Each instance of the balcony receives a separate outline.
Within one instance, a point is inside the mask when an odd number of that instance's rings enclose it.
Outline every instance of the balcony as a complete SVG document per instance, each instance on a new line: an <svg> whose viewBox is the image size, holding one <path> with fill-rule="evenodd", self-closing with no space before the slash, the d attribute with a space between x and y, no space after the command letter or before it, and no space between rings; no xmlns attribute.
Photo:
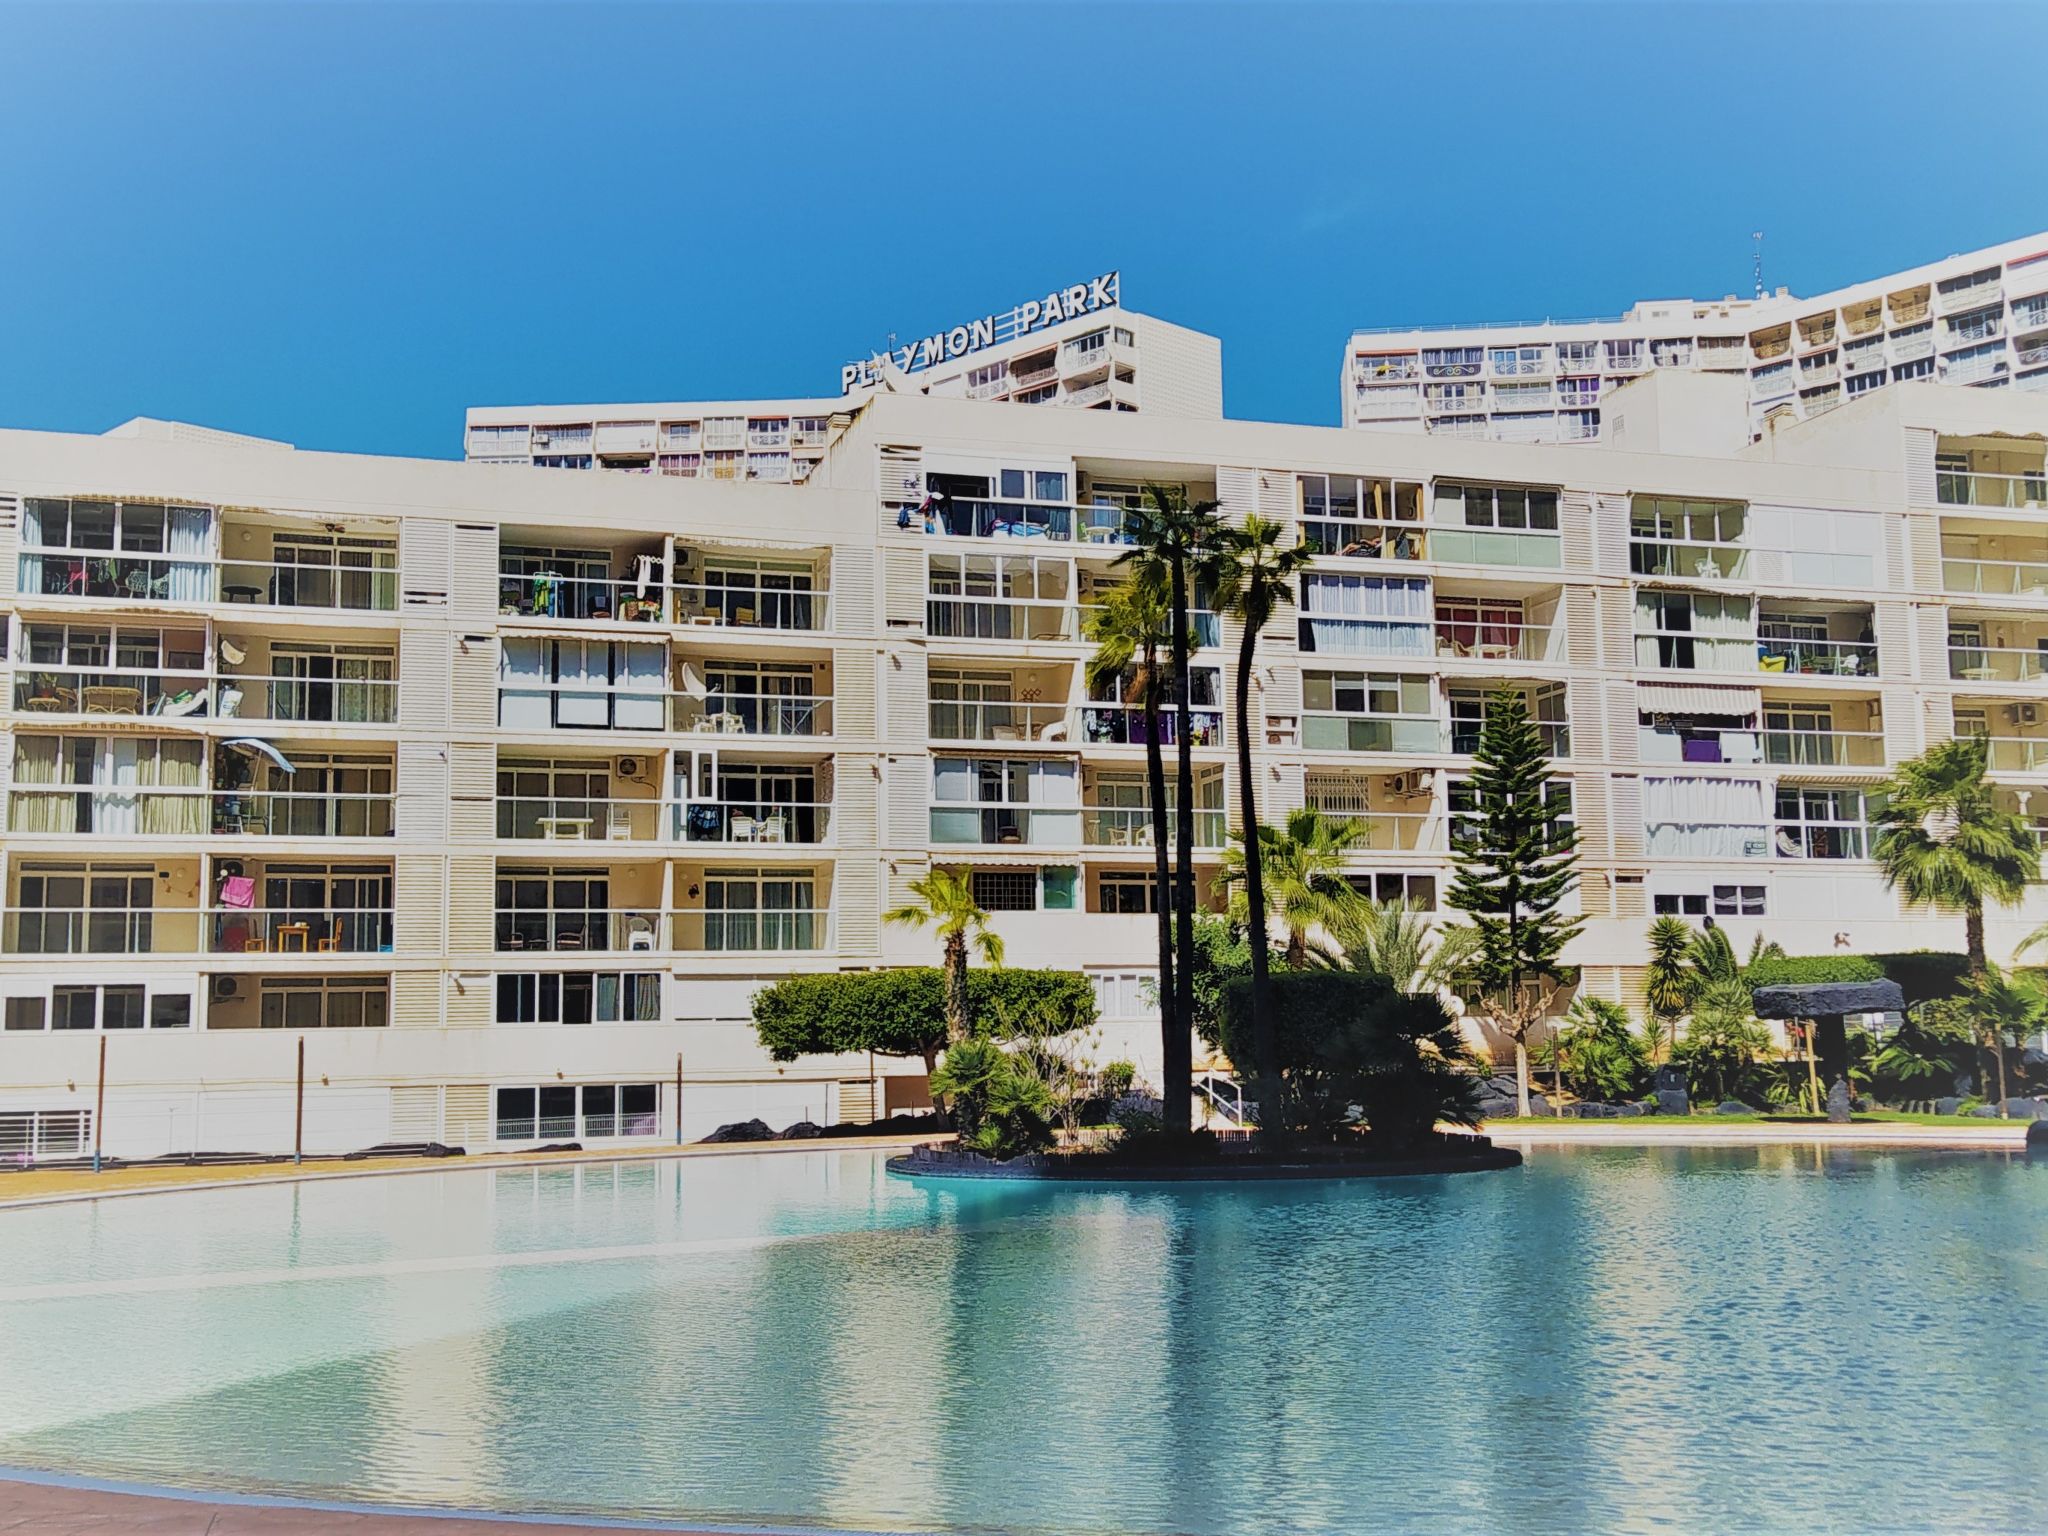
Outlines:
<svg viewBox="0 0 2048 1536"><path fill-rule="evenodd" d="M1875 642L1814 638L1762 638L1757 642L1758 670L1765 673L1862 677L1872 677L1878 674L1878 649Z"/></svg>
<svg viewBox="0 0 2048 1536"><path fill-rule="evenodd" d="M1063 403L1076 408L1087 408L1108 401L1111 393L1109 382L1105 380L1076 389L1071 389L1062 397Z"/></svg>
<svg viewBox="0 0 2048 1536"><path fill-rule="evenodd" d="M1354 381L1362 389L1374 385L1416 380L1422 376L1418 359L1410 355L1402 356L1374 357L1362 356L1355 359Z"/></svg>
<svg viewBox="0 0 2048 1536"><path fill-rule="evenodd" d="M947 846L1032 846L1079 847L1082 837L1082 812L1078 806L1054 806L1036 802L976 801L966 802L934 802L929 809L929 836L932 844Z"/></svg>
<svg viewBox="0 0 2048 1536"><path fill-rule="evenodd" d="M1374 852L1443 852L1446 846L1447 817L1432 806L1433 790L1426 775L1361 775L1353 773L1309 772L1305 779L1305 804L1329 820L1364 827L1365 836L1359 850Z"/></svg>
<svg viewBox="0 0 2048 1536"><path fill-rule="evenodd" d="M1936 500L1943 505L2020 509L2048 507L2048 469L2019 474L1990 473L1939 468L1936 477Z"/></svg>
<svg viewBox="0 0 2048 1536"><path fill-rule="evenodd" d="M1554 759L1567 759L1571 756L1569 723L1561 720L1532 720L1532 724L1542 744L1544 753ZM1482 717L1453 718L1448 739L1448 750L1454 755L1469 756L1477 753L1484 724Z"/></svg>
<svg viewBox="0 0 2048 1536"><path fill-rule="evenodd" d="M929 705L929 735L933 741L1033 743L1068 742L1071 738L1071 713L1065 704L984 698L932 699Z"/></svg>
<svg viewBox="0 0 2048 1536"><path fill-rule="evenodd" d="M932 595L927 597L926 628L931 639L1007 642L1070 642L1082 639L1080 614L1070 602L1007 598L988 598Z"/></svg>
<svg viewBox="0 0 2048 1536"><path fill-rule="evenodd" d="M2006 377L2010 370L2009 361L2000 348L1995 355L1959 356L1944 363L1941 376L1942 382L1959 385L1975 384Z"/></svg>
<svg viewBox="0 0 2048 1536"><path fill-rule="evenodd" d="M1985 737L1989 770L1996 773L2039 774L2048 773L2048 737Z"/></svg>
<svg viewBox="0 0 2048 1536"><path fill-rule="evenodd" d="M993 379L969 384L966 389L966 397L971 400L990 400L1006 394L1011 387L1011 381L1005 375Z"/></svg>
<svg viewBox="0 0 2048 1536"><path fill-rule="evenodd" d="M1092 701L1082 708L1082 738L1085 744L1111 746L1146 746L1148 739L1144 713L1140 705ZM1190 745L1201 748L1220 747L1224 741L1224 715L1220 709L1196 707L1190 712L1191 728L1189 733ZM1158 739L1162 746L1176 746L1180 737L1180 719L1178 711L1170 708L1160 711Z"/></svg>
<svg viewBox="0 0 2048 1536"><path fill-rule="evenodd" d="M605 906L581 908L524 904L496 908L494 948L500 952L625 953L656 950L664 916L658 909L622 909ZM500 876L501 889L508 882Z"/></svg>
<svg viewBox="0 0 2048 1536"><path fill-rule="evenodd" d="M831 841L831 804L819 801L753 800L722 799L669 807L679 840L697 844L745 845L754 850L780 846L817 847Z"/></svg>
<svg viewBox="0 0 2048 1536"><path fill-rule="evenodd" d="M388 906L343 908L287 907L242 908L218 907L207 909L210 954L281 954L308 955L389 954L393 949L393 911Z"/></svg>
<svg viewBox="0 0 2048 1536"><path fill-rule="evenodd" d="M709 583L675 583L670 586L673 620L677 625L786 632L821 633L830 628L829 593L813 587L810 573L734 573Z"/></svg>
<svg viewBox="0 0 2048 1536"><path fill-rule="evenodd" d="M980 498L949 498L938 499L926 520L924 532L954 537L1070 540L1074 537L1075 513L1071 504ZM912 514L907 508L899 519L899 525L909 527Z"/></svg>
<svg viewBox="0 0 2048 1536"><path fill-rule="evenodd" d="M217 789L211 792L211 829L214 835L296 838L390 837L395 831L395 795L390 793Z"/></svg>
<svg viewBox="0 0 2048 1536"><path fill-rule="evenodd" d="M227 560L219 566L219 601L238 604L361 612L396 612L398 576L395 547L375 549L342 549L331 552L333 559L279 561Z"/></svg>
<svg viewBox="0 0 2048 1536"><path fill-rule="evenodd" d="M188 955L200 953L206 914L197 908L104 904L95 902L89 905L18 905L0 918L0 944L7 953L22 955Z"/></svg>
<svg viewBox="0 0 2048 1536"><path fill-rule="evenodd" d="M1845 374L1852 376L1883 370L1888 362L1883 344L1879 342L1844 349L1842 361Z"/></svg>
<svg viewBox="0 0 2048 1536"><path fill-rule="evenodd" d="M1764 762L1773 765L1803 767L1851 767L1881 769L1887 766L1883 731L1852 731L1833 729L1781 729L1768 727L1759 734Z"/></svg>
<svg viewBox="0 0 2048 1536"><path fill-rule="evenodd" d="M1421 524L1303 516L1300 526L1303 540L1319 555L1363 559L1421 560L1426 558L1427 525Z"/></svg>
<svg viewBox="0 0 2048 1536"><path fill-rule="evenodd" d="M656 798L500 793L495 799L495 836L504 840L639 842L659 841L673 824L669 806ZM501 768L501 779L516 782L523 770L515 763Z"/></svg>
<svg viewBox="0 0 2048 1536"><path fill-rule="evenodd" d="M1420 389L1413 385L1389 387L1368 387L1361 385L1356 392L1353 415L1367 419L1399 418L1417 416L1421 409Z"/></svg>
<svg viewBox="0 0 2048 1536"><path fill-rule="evenodd" d="M821 906L768 906L760 907L729 907L718 910L675 912L667 916L671 947L679 953L793 953L820 952L829 948L829 908Z"/></svg>
<svg viewBox="0 0 2048 1536"><path fill-rule="evenodd" d="M1746 578L1749 550L1744 547L1726 542L1678 540L1632 535L1630 543L1630 569L1634 575L1705 581L1734 581Z"/></svg>
<svg viewBox="0 0 2048 1536"><path fill-rule="evenodd" d="M1435 717L1380 716L1342 711L1305 709L1302 714L1301 747L1305 751L1435 754L1445 751L1447 744L1443 727Z"/></svg>
<svg viewBox="0 0 2048 1536"><path fill-rule="evenodd" d="M1144 806L1123 806L1088 805L1083 808L1082 832L1085 846L1100 848L1151 848L1155 846L1151 811ZM1194 814L1195 838L1193 846L1198 849L1215 850L1225 847L1227 814L1224 810L1198 808ZM1175 846L1174 818L1169 814L1169 847Z"/></svg>
<svg viewBox="0 0 2048 1536"><path fill-rule="evenodd" d="M1950 315L1978 307L2003 302L2004 287L1995 273L1988 277L1974 281L1965 280L1954 285L1942 284L1936 300L1936 313Z"/></svg>
<svg viewBox="0 0 2048 1536"><path fill-rule="evenodd" d="M1438 563L1502 566L1523 569L1557 570L1561 568L1562 540L1556 533L1512 531L1486 528L1434 526L1429 534L1434 558Z"/></svg>
<svg viewBox="0 0 2048 1536"><path fill-rule="evenodd" d="M1841 372L1839 364L1836 360L1828 360L1817 365L1801 369L1798 382L1801 389L1838 381Z"/></svg>
<svg viewBox="0 0 2048 1536"><path fill-rule="evenodd" d="M1010 381L1010 386L1013 390L1022 391L1052 383L1057 379L1058 371L1053 364L1046 365L1017 372Z"/></svg>

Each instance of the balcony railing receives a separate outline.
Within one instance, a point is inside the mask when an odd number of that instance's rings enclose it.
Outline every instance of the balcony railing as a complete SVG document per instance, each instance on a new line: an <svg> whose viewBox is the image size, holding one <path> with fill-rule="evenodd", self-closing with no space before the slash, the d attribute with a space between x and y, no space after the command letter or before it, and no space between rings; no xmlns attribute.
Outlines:
<svg viewBox="0 0 2048 1536"><path fill-rule="evenodd" d="M1748 548L1731 544L1632 537L1630 545L1630 570L1637 575L1719 581L1739 579L1746 575Z"/></svg>
<svg viewBox="0 0 2048 1536"><path fill-rule="evenodd" d="M1006 377L998 377L994 379L968 385L966 391L966 397L973 400L988 400L1006 393L1011 387L1011 381Z"/></svg>
<svg viewBox="0 0 2048 1536"><path fill-rule="evenodd" d="M1885 741L1882 731L1803 730L1767 729L1760 733L1764 761L1770 764L1790 766L1884 767L1885 763Z"/></svg>
<svg viewBox="0 0 2048 1536"><path fill-rule="evenodd" d="M1497 377L1518 377L1547 376L1552 372L1554 365L1552 358L1546 356L1534 358L1494 358L1490 365L1492 374Z"/></svg>
<svg viewBox="0 0 2048 1536"><path fill-rule="evenodd" d="M500 572L499 579L499 604L501 616L561 621L629 622L660 623L667 617L667 603L661 583L567 576L555 573Z"/></svg>
<svg viewBox="0 0 2048 1536"><path fill-rule="evenodd" d="M1943 382L1961 385L1973 384L1994 378L2004 377L2009 372L2009 362L2004 356L1987 358L1976 358L1952 361L1945 364L1941 376Z"/></svg>
<svg viewBox="0 0 2048 1536"><path fill-rule="evenodd" d="M2027 562L1977 559L1955 559L1944 557L1942 561L1944 590L1957 593L1995 595L2048 596L2048 561Z"/></svg>
<svg viewBox="0 0 2048 1536"><path fill-rule="evenodd" d="M1069 391L1063 398L1068 405L1080 408L1092 406L1110 397L1110 386L1107 380L1090 384L1080 389Z"/></svg>
<svg viewBox="0 0 2048 1536"><path fill-rule="evenodd" d="M671 702L671 730L696 733L769 737L829 737L832 733L833 700L829 696L711 692L701 698L691 695L673 695Z"/></svg>
<svg viewBox="0 0 2048 1536"><path fill-rule="evenodd" d="M1331 711L1305 711L1302 716L1301 745L1307 751L1389 752L1437 754L1446 750L1446 737L1442 724L1431 718L1370 716Z"/></svg>
<svg viewBox="0 0 2048 1536"><path fill-rule="evenodd" d="M1959 644L1951 641L1948 648L1949 674L1952 680L1980 682L2031 682L2039 680L2048 669L2048 655L2038 648L2005 647Z"/></svg>
<svg viewBox="0 0 2048 1536"><path fill-rule="evenodd" d="M829 627L829 593L809 588L693 583L674 583L670 588L675 623L687 625L820 633Z"/></svg>
<svg viewBox="0 0 2048 1536"><path fill-rule="evenodd" d="M1222 644L1221 618L1212 610L1191 609L1189 613L1189 630L1191 643L1196 649L1215 648ZM1089 623L1104 610L1102 604L1082 603L1078 610L1080 624L1079 635L1086 639Z"/></svg>
<svg viewBox="0 0 2048 1536"><path fill-rule="evenodd" d="M1435 630L1436 655L1441 659L1487 661L1517 660L1538 661L1548 658L1552 630L1546 627L1481 618L1468 623L1437 623Z"/></svg>
<svg viewBox="0 0 2048 1536"><path fill-rule="evenodd" d="M829 910L824 908L676 912L669 915L672 949L686 953L763 953L814 952L828 948Z"/></svg>
<svg viewBox="0 0 2048 1536"><path fill-rule="evenodd" d="M933 740L1023 743L1070 739L1070 712L1064 704L1002 700L933 700L929 704L929 735Z"/></svg>
<svg viewBox="0 0 2048 1536"><path fill-rule="evenodd" d="M20 553L18 572L19 590L23 595L164 604L204 604L214 600L215 571L210 559L130 552L31 548Z"/></svg>
<svg viewBox="0 0 2048 1536"><path fill-rule="evenodd" d="M1542 743L1545 754L1553 758L1568 758L1570 754L1570 728L1566 721L1531 721ZM1449 749L1453 754L1472 755L1478 751L1484 722L1477 720L1453 720L1449 735Z"/></svg>
<svg viewBox="0 0 2048 1536"><path fill-rule="evenodd" d="M17 712L56 715L137 717L148 715L179 716L210 713L213 702L213 680L205 673L160 670L48 669L31 665L17 669L14 682L14 707Z"/></svg>
<svg viewBox="0 0 2048 1536"><path fill-rule="evenodd" d="M1943 470L1936 474L1936 497L1939 504L2014 509L2048 506L2048 471L2011 474Z"/></svg>
<svg viewBox="0 0 2048 1536"><path fill-rule="evenodd" d="M1420 560L1427 558L1428 527L1419 523L1404 524L1344 519L1319 519L1304 517L1301 524L1303 539L1316 553L1327 556L1367 559Z"/></svg>
<svg viewBox="0 0 2048 1536"><path fill-rule="evenodd" d="M1025 390L1055 381L1057 374L1056 366L1048 364L1015 375L1011 382L1011 388L1018 390Z"/></svg>
<svg viewBox="0 0 2048 1536"><path fill-rule="evenodd" d="M212 829L215 834L290 837L386 837L394 834L396 795L256 790L213 790L212 795Z"/></svg>
<svg viewBox="0 0 2048 1536"><path fill-rule="evenodd" d="M510 840L647 842L659 840L668 823L663 802L650 798L500 796L496 800L495 825L497 838Z"/></svg>
<svg viewBox="0 0 2048 1536"><path fill-rule="evenodd" d="M1093 806L1083 808L1083 840L1089 847L1155 847L1151 810L1140 807L1106 807ZM1226 842L1226 813L1222 810L1198 808L1194 814L1195 848L1220 849ZM1169 811L1168 843L1171 847L1176 836L1174 815Z"/></svg>
<svg viewBox="0 0 2048 1536"><path fill-rule="evenodd" d="M219 595L223 602L364 612L396 611L398 578L396 550L343 551L336 563L227 561L219 567Z"/></svg>
<svg viewBox="0 0 2048 1536"><path fill-rule="evenodd" d="M982 499L954 499L939 507L926 531L959 537L1069 540L1074 536L1074 509L1070 504Z"/></svg>
<svg viewBox="0 0 2048 1536"><path fill-rule="evenodd" d="M10 954L198 954L205 915L197 908L97 907L23 907L6 913L0 923L0 940Z"/></svg>
<svg viewBox="0 0 2048 1536"><path fill-rule="evenodd" d="M1412 385L1388 388L1361 386L1356 393L1354 414L1360 418L1405 417L1419 414L1421 403L1419 391Z"/></svg>
<svg viewBox="0 0 2048 1536"><path fill-rule="evenodd" d="M1147 741L1147 727L1141 706L1091 702L1082 708L1083 739L1087 744L1144 746ZM1195 708L1191 713L1190 744L1199 747L1215 747L1223 744L1223 711L1216 709ZM1180 731L1179 712L1169 709L1161 712L1158 720L1160 745L1177 745Z"/></svg>
<svg viewBox="0 0 2048 1536"><path fill-rule="evenodd" d="M495 947L498 951L624 952L658 949L661 913L656 910L498 908L495 915Z"/></svg>
<svg viewBox="0 0 2048 1536"><path fill-rule="evenodd" d="M1080 807L1029 803L974 801L941 801L930 804L928 814L929 839L933 844L951 846L1011 846L1070 847L1079 845L1083 833Z"/></svg>
<svg viewBox="0 0 2048 1536"><path fill-rule="evenodd" d="M1011 642L1032 641L1072 641L1080 638L1079 616L1073 604L1056 600L932 596L927 598L927 634L932 638L990 640Z"/></svg>
<svg viewBox="0 0 2048 1536"><path fill-rule="evenodd" d="M1432 528L1429 537L1434 559L1440 563L1505 566L1526 569L1561 569L1561 538L1555 533L1514 531L1440 526Z"/></svg>
<svg viewBox="0 0 2048 1536"><path fill-rule="evenodd" d="M1893 362L1900 363L1915 361L1931 355L1934 349L1934 343L1931 335L1923 334L1915 336L1893 339L1890 348L1890 356Z"/></svg>
<svg viewBox="0 0 2048 1536"><path fill-rule="evenodd" d="M500 573L500 606L502 615L566 621L621 622L816 632L828 626L828 593L809 588L695 583L668 584L622 580Z"/></svg>
<svg viewBox="0 0 2048 1536"><path fill-rule="evenodd" d="M1767 639L1758 640L1758 670L1762 672L1810 675L1875 676L1878 671L1878 650L1875 642L1804 639Z"/></svg>
<svg viewBox="0 0 2048 1536"><path fill-rule="evenodd" d="M218 717L328 724L390 724L396 722L398 696L396 679L311 679L271 675L219 674L213 701ZM165 708L157 713L174 713L176 708Z"/></svg>
<svg viewBox="0 0 2048 1536"><path fill-rule="evenodd" d="M1988 766L1993 772L2048 773L2048 739L2019 737L1985 737L1988 749Z"/></svg>
<svg viewBox="0 0 2048 1536"><path fill-rule="evenodd" d="M387 908L333 909L283 908L221 908L209 910L209 952L217 954L343 954L388 953L393 949L393 912Z"/></svg>
<svg viewBox="0 0 2048 1536"><path fill-rule="evenodd" d="M2003 301L2003 288L2001 282L1994 280L1967 286L1939 291L1936 301L1936 310L1944 316L1980 306Z"/></svg>
<svg viewBox="0 0 2048 1536"><path fill-rule="evenodd" d="M1363 851L1437 852L1445 849L1447 820L1443 812L1393 812L1357 809L1349 796L1321 799L1312 794L1309 803L1329 821L1362 824L1366 830L1365 841L1359 846Z"/></svg>

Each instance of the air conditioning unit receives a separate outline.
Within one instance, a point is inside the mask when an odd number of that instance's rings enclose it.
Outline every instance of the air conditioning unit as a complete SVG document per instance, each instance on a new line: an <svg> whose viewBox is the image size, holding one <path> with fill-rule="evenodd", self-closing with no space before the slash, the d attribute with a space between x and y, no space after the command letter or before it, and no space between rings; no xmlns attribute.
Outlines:
<svg viewBox="0 0 2048 1536"><path fill-rule="evenodd" d="M535 431L532 436L533 446L542 447L548 446L551 440L550 433L543 431Z"/></svg>
<svg viewBox="0 0 2048 1536"><path fill-rule="evenodd" d="M217 1002L234 998L239 993L239 982L234 976L218 975L212 978L211 993L212 999Z"/></svg>
<svg viewBox="0 0 2048 1536"><path fill-rule="evenodd" d="M2032 725L2038 723L2039 717L2039 706L2033 703L2022 703L2016 707L2016 716L2019 723L2027 725Z"/></svg>
<svg viewBox="0 0 2048 1536"><path fill-rule="evenodd" d="M616 763L617 776L628 780L637 778L641 770L642 765L640 759L628 756L619 758Z"/></svg>

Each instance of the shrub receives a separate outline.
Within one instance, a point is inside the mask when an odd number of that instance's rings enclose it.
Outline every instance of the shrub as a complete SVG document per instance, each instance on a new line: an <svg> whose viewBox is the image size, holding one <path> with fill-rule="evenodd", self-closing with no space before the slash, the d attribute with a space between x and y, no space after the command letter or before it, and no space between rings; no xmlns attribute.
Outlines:
<svg viewBox="0 0 2048 1536"><path fill-rule="evenodd" d="M1135 1063L1125 1060L1111 1061L1101 1068L1097 1075L1097 1092L1102 1097L1113 1101L1122 1098L1131 1091L1136 1075Z"/></svg>
<svg viewBox="0 0 2048 1536"><path fill-rule="evenodd" d="M1886 972L1877 960L1864 956L1844 954L1808 956L1764 955L1745 968L1742 978L1751 989L1769 986L1862 982L1884 979Z"/></svg>
<svg viewBox="0 0 2048 1536"><path fill-rule="evenodd" d="M1969 972L1968 955L1959 952L1916 951L1881 954L1872 957L1883 969L1883 974L1900 985L1908 1008L1925 1001L1956 996L1963 992Z"/></svg>
<svg viewBox="0 0 2048 1536"><path fill-rule="evenodd" d="M1425 1139L1439 1120L1475 1125L1476 1086L1468 1055L1450 1015L1433 994L1405 995L1380 976L1334 971L1273 974L1268 991L1281 1071L1283 1104L1260 1107L1262 1125L1327 1140L1362 1120L1377 1136L1399 1147ZM1235 1062L1251 1057L1250 983L1241 979L1227 984L1222 993L1222 1046Z"/></svg>
<svg viewBox="0 0 2048 1536"><path fill-rule="evenodd" d="M1649 1040L1633 1028L1628 1011L1619 1004L1605 999L1583 996L1575 1000L1559 1028L1543 1043L1542 1066L1561 1073L1565 1085L1577 1098L1615 1102L1637 1096L1647 1085L1651 1069Z"/></svg>
<svg viewBox="0 0 2048 1536"><path fill-rule="evenodd" d="M1686 1067L1695 1098L1706 1100L1738 1099L1755 1106L1766 1097L1773 1074L1768 1062L1773 1045L1769 1030L1752 1016L1746 982L1720 982L1710 986L1699 996L1675 1057Z"/></svg>
<svg viewBox="0 0 2048 1536"><path fill-rule="evenodd" d="M888 1056L921 1057L930 1066L946 1043L944 975L938 967L909 967L884 971L792 975L756 993L751 1004L758 1040L774 1061L791 1061L802 1055L867 1052ZM1001 1027L1006 1033L1059 1034L1092 1024L1097 1011L1088 978L1074 971L1025 969L975 969L968 972L969 1003L977 1034Z"/></svg>
<svg viewBox="0 0 2048 1536"><path fill-rule="evenodd" d="M932 1092L950 1096L961 1144L1001 1161L1048 1148L1054 1141L1051 1119L1055 1106L1053 1093L1029 1060L1005 1051L991 1040L971 1039L952 1046L931 1078Z"/></svg>

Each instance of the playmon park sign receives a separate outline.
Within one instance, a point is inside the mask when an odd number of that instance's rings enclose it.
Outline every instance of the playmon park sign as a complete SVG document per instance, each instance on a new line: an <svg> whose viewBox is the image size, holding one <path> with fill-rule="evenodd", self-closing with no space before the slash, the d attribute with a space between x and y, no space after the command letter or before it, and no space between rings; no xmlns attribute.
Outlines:
<svg viewBox="0 0 2048 1536"><path fill-rule="evenodd" d="M1048 293L1043 299L1029 300L1004 313L988 315L842 367L842 392L879 383L884 364L891 364L903 372L912 373L1022 337L1083 315L1119 306L1119 272L1113 270L1084 283Z"/></svg>

